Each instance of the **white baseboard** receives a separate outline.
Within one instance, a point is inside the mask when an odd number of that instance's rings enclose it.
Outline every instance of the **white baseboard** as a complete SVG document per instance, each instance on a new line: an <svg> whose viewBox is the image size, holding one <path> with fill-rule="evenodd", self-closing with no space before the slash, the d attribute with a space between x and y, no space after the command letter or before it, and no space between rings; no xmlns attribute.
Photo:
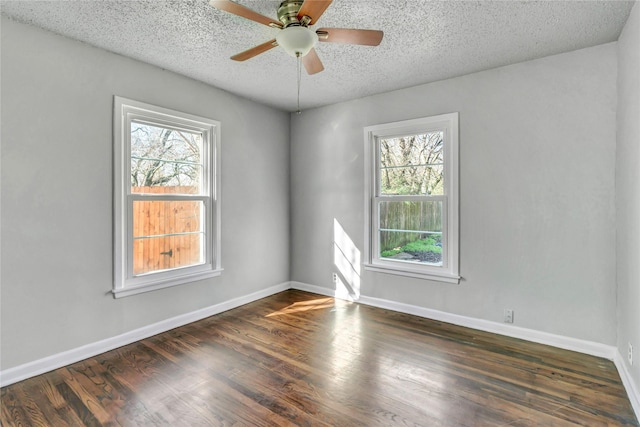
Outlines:
<svg viewBox="0 0 640 427"><path fill-rule="evenodd" d="M359 303L395 311L475 329L521 339L573 351L613 360L617 351L616 347L599 343L539 331L480 319L458 315L422 307L388 300L361 295L357 300ZM292 288L353 301L356 300L350 296L342 297L340 292L327 288L294 281L290 283Z"/></svg>
<svg viewBox="0 0 640 427"><path fill-rule="evenodd" d="M239 297L211 306L171 318L106 339L56 354L34 361L8 369L0 371L0 386L6 386L22 380L54 370L59 368L97 355L114 349L187 324L249 303L285 290L290 289L290 282L286 282L243 296Z"/></svg>
<svg viewBox="0 0 640 427"><path fill-rule="evenodd" d="M623 383L632 406L638 419L640 420L640 389L633 380L633 379L624 358L619 351L616 351L614 362L617 368Z"/></svg>
<svg viewBox="0 0 640 427"><path fill-rule="evenodd" d="M338 290L334 290L327 288L308 284L303 282L291 281L290 284L290 288L294 289L318 294L337 298L352 301L357 300L346 292L347 291L342 292Z"/></svg>
<svg viewBox="0 0 640 427"><path fill-rule="evenodd" d="M387 300L363 296L358 301L365 304L436 320L474 329L529 341L564 349L613 360L616 351L616 347L603 344L554 334L536 330L459 315Z"/></svg>

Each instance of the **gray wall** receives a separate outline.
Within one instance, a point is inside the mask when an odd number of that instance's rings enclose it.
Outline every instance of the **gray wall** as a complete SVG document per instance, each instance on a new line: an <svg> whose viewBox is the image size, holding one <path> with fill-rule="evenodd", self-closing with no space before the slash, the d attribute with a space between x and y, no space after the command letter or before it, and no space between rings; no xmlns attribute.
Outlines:
<svg viewBox="0 0 640 427"><path fill-rule="evenodd" d="M292 118L291 144L292 232L292 280L332 288L331 274L338 269L333 263L333 220L337 220L362 253L364 237L363 126L458 111L460 115L460 227L460 272L464 279L456 285L370 272L362 273L361 294L501 323L504 308L514 308L516 326L612 345L616 343L615 238L614 179L616 132L616 44L613 43L312 110Z"/></svg>
<svg viewBox="0 0 640 427"><path fill-rule="evenodd" d="M24 25L3 18L1 47L2 175L1 306L2 366L3 370L186 313L287 281L289 277L289 115L172 73ZM222 246L223 276L214 279L115 300L111 297L112 277L112 108L114 94L218 120L222 123Z"/></svg>
<svg viewBox="0 0 640 427"><path fill-rule="evenodd" d="M618 314L618 350L627 363L627 346L630 341L634 346L634 366L627 365L637 388L640 391L640 5L636 3L618 42L618 90L616 178L617 248Z"/></svg>
<svg viewBox="0 0 640 427"><path fill-rule="evenodd" d="M577 51L304 112L290 116L181 76L2 18L2 164L1 369L6 369L291 280L332 288L334 219L363 251L363 126L456 111L460 112L461 181L461 284L453 285L367 272L362 273L362 294L498 322L505 307L515 309L515 325L608 344L616 344L615 178L618 186L618 231L618 249L619 350L626 355L626 341L633 340L640 355L638 305L640 237L638 171L638 99L628 87L637 82L638 12L637 4L620 42ZM110 295L112 275L112 98L114 94L222 121L223 187L223 274L220 278L115 300ZM619 147L616 178L616 99L618 94ZM620 57L619 90L616 94L617 52ZM632 371L640 384L637 362Z"/></svg>

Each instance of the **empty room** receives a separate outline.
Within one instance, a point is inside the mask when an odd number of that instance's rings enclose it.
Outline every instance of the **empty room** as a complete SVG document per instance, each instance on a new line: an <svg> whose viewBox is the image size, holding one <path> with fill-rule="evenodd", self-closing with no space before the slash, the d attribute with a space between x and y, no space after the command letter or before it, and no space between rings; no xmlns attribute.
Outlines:
<svg viewBox="0 0 640 427"><path fill-rule="evenodd" d="M640 426L640 5L635 1L209 0L1 0L0 93L0 425L15 426Z"/></svg>

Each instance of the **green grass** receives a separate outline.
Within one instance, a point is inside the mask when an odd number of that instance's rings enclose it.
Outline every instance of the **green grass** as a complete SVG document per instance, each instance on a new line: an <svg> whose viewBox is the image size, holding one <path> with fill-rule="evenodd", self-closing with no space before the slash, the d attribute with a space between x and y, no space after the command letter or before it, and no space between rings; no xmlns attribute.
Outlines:
<svg viewBox="0 0 640 427"><path fill-rule="evenodd" d="M439 246L436 246L436 240L428 237L427 239L423 239L412 242L402 247L402 251L410 253L426 252L441 253L443 249Z"/></svg>
<svg viewBox="0 0 640 427"><path fill-rule="evenodd" d="M386 250L382 251L381 256L384 257L391 257L398 254L399 253L403 251L400 249L392 249L390 250Z"/></svg>
<svg viewBox="0 0 640 427"><path fill-rule="evenodd" d="M404 252L414 255L425 252L430 252L440 254L442 253L442 247L437 245L438 242L433 238L427 238L425 239L421 239L407 244L401 247L382 251L381 253L381 257L391 257L399 253Z"/></svg>

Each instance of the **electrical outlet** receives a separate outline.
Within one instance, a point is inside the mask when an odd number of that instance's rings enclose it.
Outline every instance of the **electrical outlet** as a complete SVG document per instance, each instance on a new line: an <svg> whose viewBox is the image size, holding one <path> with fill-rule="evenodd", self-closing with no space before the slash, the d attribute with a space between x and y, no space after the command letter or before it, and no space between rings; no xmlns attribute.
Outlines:
<svg viewBox="0 0 640 427"><path fill-rule="evenodd" d="M503 318L504 323L514 323L514 311L511 309L505 309L504 312L504 320Z"/></svg>
<svg viewBox="0 0 640 427"><path fill-rule="evenodd" d="M631 343L629 341L628 346L628 360L630 365L632 366L633 364L633 347Z"/></svg>
<svg viewBox="0 0 640 427"><path fill-rule="evenodd" d="M338 281L338 277L337 273L333 273L332 276L333 283L337 283Z"/></svg>

